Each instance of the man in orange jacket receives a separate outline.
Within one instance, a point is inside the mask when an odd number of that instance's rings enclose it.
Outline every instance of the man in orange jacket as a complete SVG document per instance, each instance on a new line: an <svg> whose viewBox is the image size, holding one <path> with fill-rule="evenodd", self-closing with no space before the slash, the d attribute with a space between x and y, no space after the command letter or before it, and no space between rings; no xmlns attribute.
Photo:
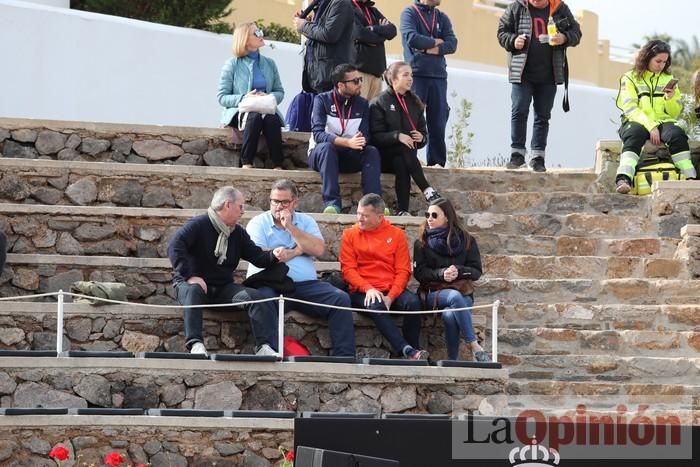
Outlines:
<svg viewBox="0 0 700 467"><path fill-rule="evenodd" d="M358 222L352 227L344 230L341 242L340 262L343 278L349 284L352 307L385 312L383 313L368 313L380 331L387 339L396 353L408 359L423 360L428 359L428 351L418 349L418 344L422 319L420 314L403 315L403 336L390 316L389 310L402 311L421 310L421 304L417 295L407 290L406 286L411 274L411 265L408 244L403 230L393 226L384 217L385 203L378 194L366 194L359 202L357 213Z"/></svg>

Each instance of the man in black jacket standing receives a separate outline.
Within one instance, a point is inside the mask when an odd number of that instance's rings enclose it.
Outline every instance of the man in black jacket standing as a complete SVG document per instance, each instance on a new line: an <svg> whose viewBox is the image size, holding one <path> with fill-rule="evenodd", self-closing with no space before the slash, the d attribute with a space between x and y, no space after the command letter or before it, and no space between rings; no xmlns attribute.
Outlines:
<svg viewBox="0 0 700 467"><path fill-rule="evenodd" d="M237 225L244 212L244 199L242 193L233 187L227 186L216 190L207 213L193 218L176 232L168 246L168 255L174 270L174 283L178 302L185 307L193 305L245 302L262 299L258 291L233 283L233 274L242 258L259 267L265 268L278 262L282 253L281 248L266 252L252 242L244 227ZM277 307L274 301L246 305L256 343L256 354L261 355L274 355L277 348ZM184 308L184 318L186 345L191 353L206 354L202 332L202 308Z"/></svg>
<svg viewBox="0 0 700 467"><path fill-rule="evenodd" d="M306 20L299 12L293 19L293 27L300 33L307 38L304 60L304 90L308 92L320 93L330 91L334 85L331 80L332 71L339 64L354 62L353 35L353 8L350 0L313 0L313 20Z"/></svg>
<svg viewBox="0 0 700 467"><path fill-rule="evenodd" d="M582 35L580 27L566 4L560 0L516 0L509 4L499 21L497 36L499 43L508 53L509 80L512 85L511 98L512 102L511 117L511 157L506 166L509 170L525 166L527 125L531 102L534 110L533 132L530 144L531 149L529 167L536 172L545 172L545 152L549 128L549 122L558 84L564 84L568 89L568 66L566 56L566 48L578 45ZM550 38L547 29L550 17L557 28L557 33ZM568 90L565 90L564 110L568 112Z"/></svg>
<svg viewBox="0 0 700 467"><path fill-rule="evenodd" d="M380 11L376 8L374 0L351 0L355 8L354 25L354 40L356 55L355 63L363 78L361 96L371 102L382 90L382 75L386 67L386 54L384 42L393 39L397 33L396 26L388 21Z"/></svg>

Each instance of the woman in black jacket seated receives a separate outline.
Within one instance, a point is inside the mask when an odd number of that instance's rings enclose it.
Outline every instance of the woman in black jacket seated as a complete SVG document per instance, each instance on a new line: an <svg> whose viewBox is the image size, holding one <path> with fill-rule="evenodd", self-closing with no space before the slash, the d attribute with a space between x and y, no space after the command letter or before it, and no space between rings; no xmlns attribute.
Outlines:
<svg viewBox="0 0 700 467"><path fill-rule="evenodd" d="M404 62L395 62L384 72L384 79L389 87L374 100L370 107L371 115L370 119L371 141L381 152L382 164L382 172L395 173L395 187L399 216L410 216L409 208L411 176L429 202L440 197L439 193L430 186L426 179L417 156L417 150L425 146L427 139L427 132L423 102L410 90L413 83L411 66Z"/></svg>
<svg viewBox="0 0 700 467"><path fill-rule="evenodd" d="M473 290L472 281L478 280L482 273L481 259L476 240L464 229L450 201L442 198L431 202L425 215L427 219L420 228L417 240L414 245L414 275L420 284L419 291L424 291L426 307L430 309L454 309L471 307L473 303ZM471 348L476 362L489 362L489 357L477 340L474 330L470 309L460 311L443 311L442 316L444 324L448 356L449 360L457 360L459 352L459 338L461 333Z"/></svg>

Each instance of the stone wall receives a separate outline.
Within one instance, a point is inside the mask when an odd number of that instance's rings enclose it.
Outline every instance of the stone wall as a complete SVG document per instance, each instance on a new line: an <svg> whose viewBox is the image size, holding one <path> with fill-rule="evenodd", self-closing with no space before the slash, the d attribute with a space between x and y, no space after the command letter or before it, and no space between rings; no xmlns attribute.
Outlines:
<svg viewBox="0 0 700 467"><path fill-rule="evenodd" d="M174 232L191 217L205 211L184 209L26 205L22 204L0 204L0 228L6 233L9 252L21 254L110 255L125 257L162 258L167 256L167 245ZM635 215L612 215L585 213L563 215L553 214L521 214L515 215L484 212L463 214L464 223L477 239L482 254L503 254L560 256L617 256L635 253L635 240L616 238L628 233L643 237L650 236L657 228L655 223ZM355 216L312 214L320 227L327 249L320 261L337 261L342 231L357 222ZM411 218L392 218L392 223L404 229L411 247L423 220ZM661 245L661 252L668 250L672 255L675 245ZM243 216L243 224L259 212L249 212ZM668 243L668 239L648 239L656 243Z"/></svg>
<svg viewBox="0 0 700 467"><path fill-rule="evenodd" d="M199 166L240 167L240 145L233 143L230 129L203 129L184 127L158 127L139 125L95 124L48 121L14 120L3 119L0 123L0 155L7 158L48 159L69 161L111 162L145 164L165 164ZM284 134L283 149L286 156L286 168L306 167L306 144L310 135L303 133L288 132ZM273 168L265 147L256 159L254 164L259 168Z"/></svg>
<svg viewBox="0 0 700 467"><path fill-rule="evenodd" d="M184 326L180 309L145 309L132 306L111 305L96 307L84 304L66 304L66 314L64 322L64 350L110 351L123 350L134 352L154 351L185 352ZM0 315L0 349L56 350L56 305L47 303L6 304ZM254 353L254 340L247 317L241 312L226 312L206 311L204 315L204 344L211 352L232 353ZM286 313L285 333L300 341L315 355L328 355L332 349L329 331L326 321L308 317L298 312ZM386 358L391 357L391 348L370 319L354 313L355 333L358 356ZM424 321L421 339L423 347L429 350L434 360L446 359L446 345L444 339L442 320L436 316L430 315ZM487 322L483 315L474 318L477 335L483 340L486 336L485 326ZM471 352L464 342L460 348L462 358L471 359Z"/></svg>
<svg viewBox="0 0 700 467"><path fill-rule="evenodd" d="M135 408L190 408L206 410L274 410L302 412L308 411L392 413L421 413L450 414L454 411L477 410L486 397L499 401L504 396L507 371L472 368L458 368L362 365L358 364L229 362L193 360L111 358L49 358L3 357L0 375L1 407L85 408L90 407Z"/></svg>
<svg viewBox="0 0 700 467"><path fill-rule="evenodd" d="M40 417L5 417L0 428L0 462L6 467L53 467L57 464L47 456L52 448L60 445L68 449L71 460L60 463L64 467L81 467L85 465L101 465L105 455L114 452L119 453L129 464L148 463L153 467L221 466L226 467L270 467L282 458L281 446L286 452L293 448L293 420L264 420L260 423L246 423L231 418L213 421L209 419L172 417L159 419L160 427L148 422L145 417L44 416L42 421L32 425L31 420Z"/></svg>

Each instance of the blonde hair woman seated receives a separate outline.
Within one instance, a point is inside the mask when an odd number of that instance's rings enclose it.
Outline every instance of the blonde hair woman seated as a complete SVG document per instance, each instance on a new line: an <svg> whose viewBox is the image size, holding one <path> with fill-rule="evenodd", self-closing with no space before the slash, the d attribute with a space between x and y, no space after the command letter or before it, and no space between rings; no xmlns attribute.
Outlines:
<svg viewBox="0 0 700 467"><path fill-rule="evenodd" d="M233 35L233 57L225 62L219 79L218 102L223 108L221 124L237 128L242 117L238 108L242 99L248 95L262 95L273 94L278 105L284 97L284 91L275 62L271 59L260 54L259 49L265 45L263 31L254 23L243 23L235 28ZM282 169L283 159L281 129L284 121L278 110L276 114L262 114L255 112L248 113L245 122L241 152L241 163L243 168L252 168L257 149L259 137L261 133L265 136L273 167Z"/></svg>

